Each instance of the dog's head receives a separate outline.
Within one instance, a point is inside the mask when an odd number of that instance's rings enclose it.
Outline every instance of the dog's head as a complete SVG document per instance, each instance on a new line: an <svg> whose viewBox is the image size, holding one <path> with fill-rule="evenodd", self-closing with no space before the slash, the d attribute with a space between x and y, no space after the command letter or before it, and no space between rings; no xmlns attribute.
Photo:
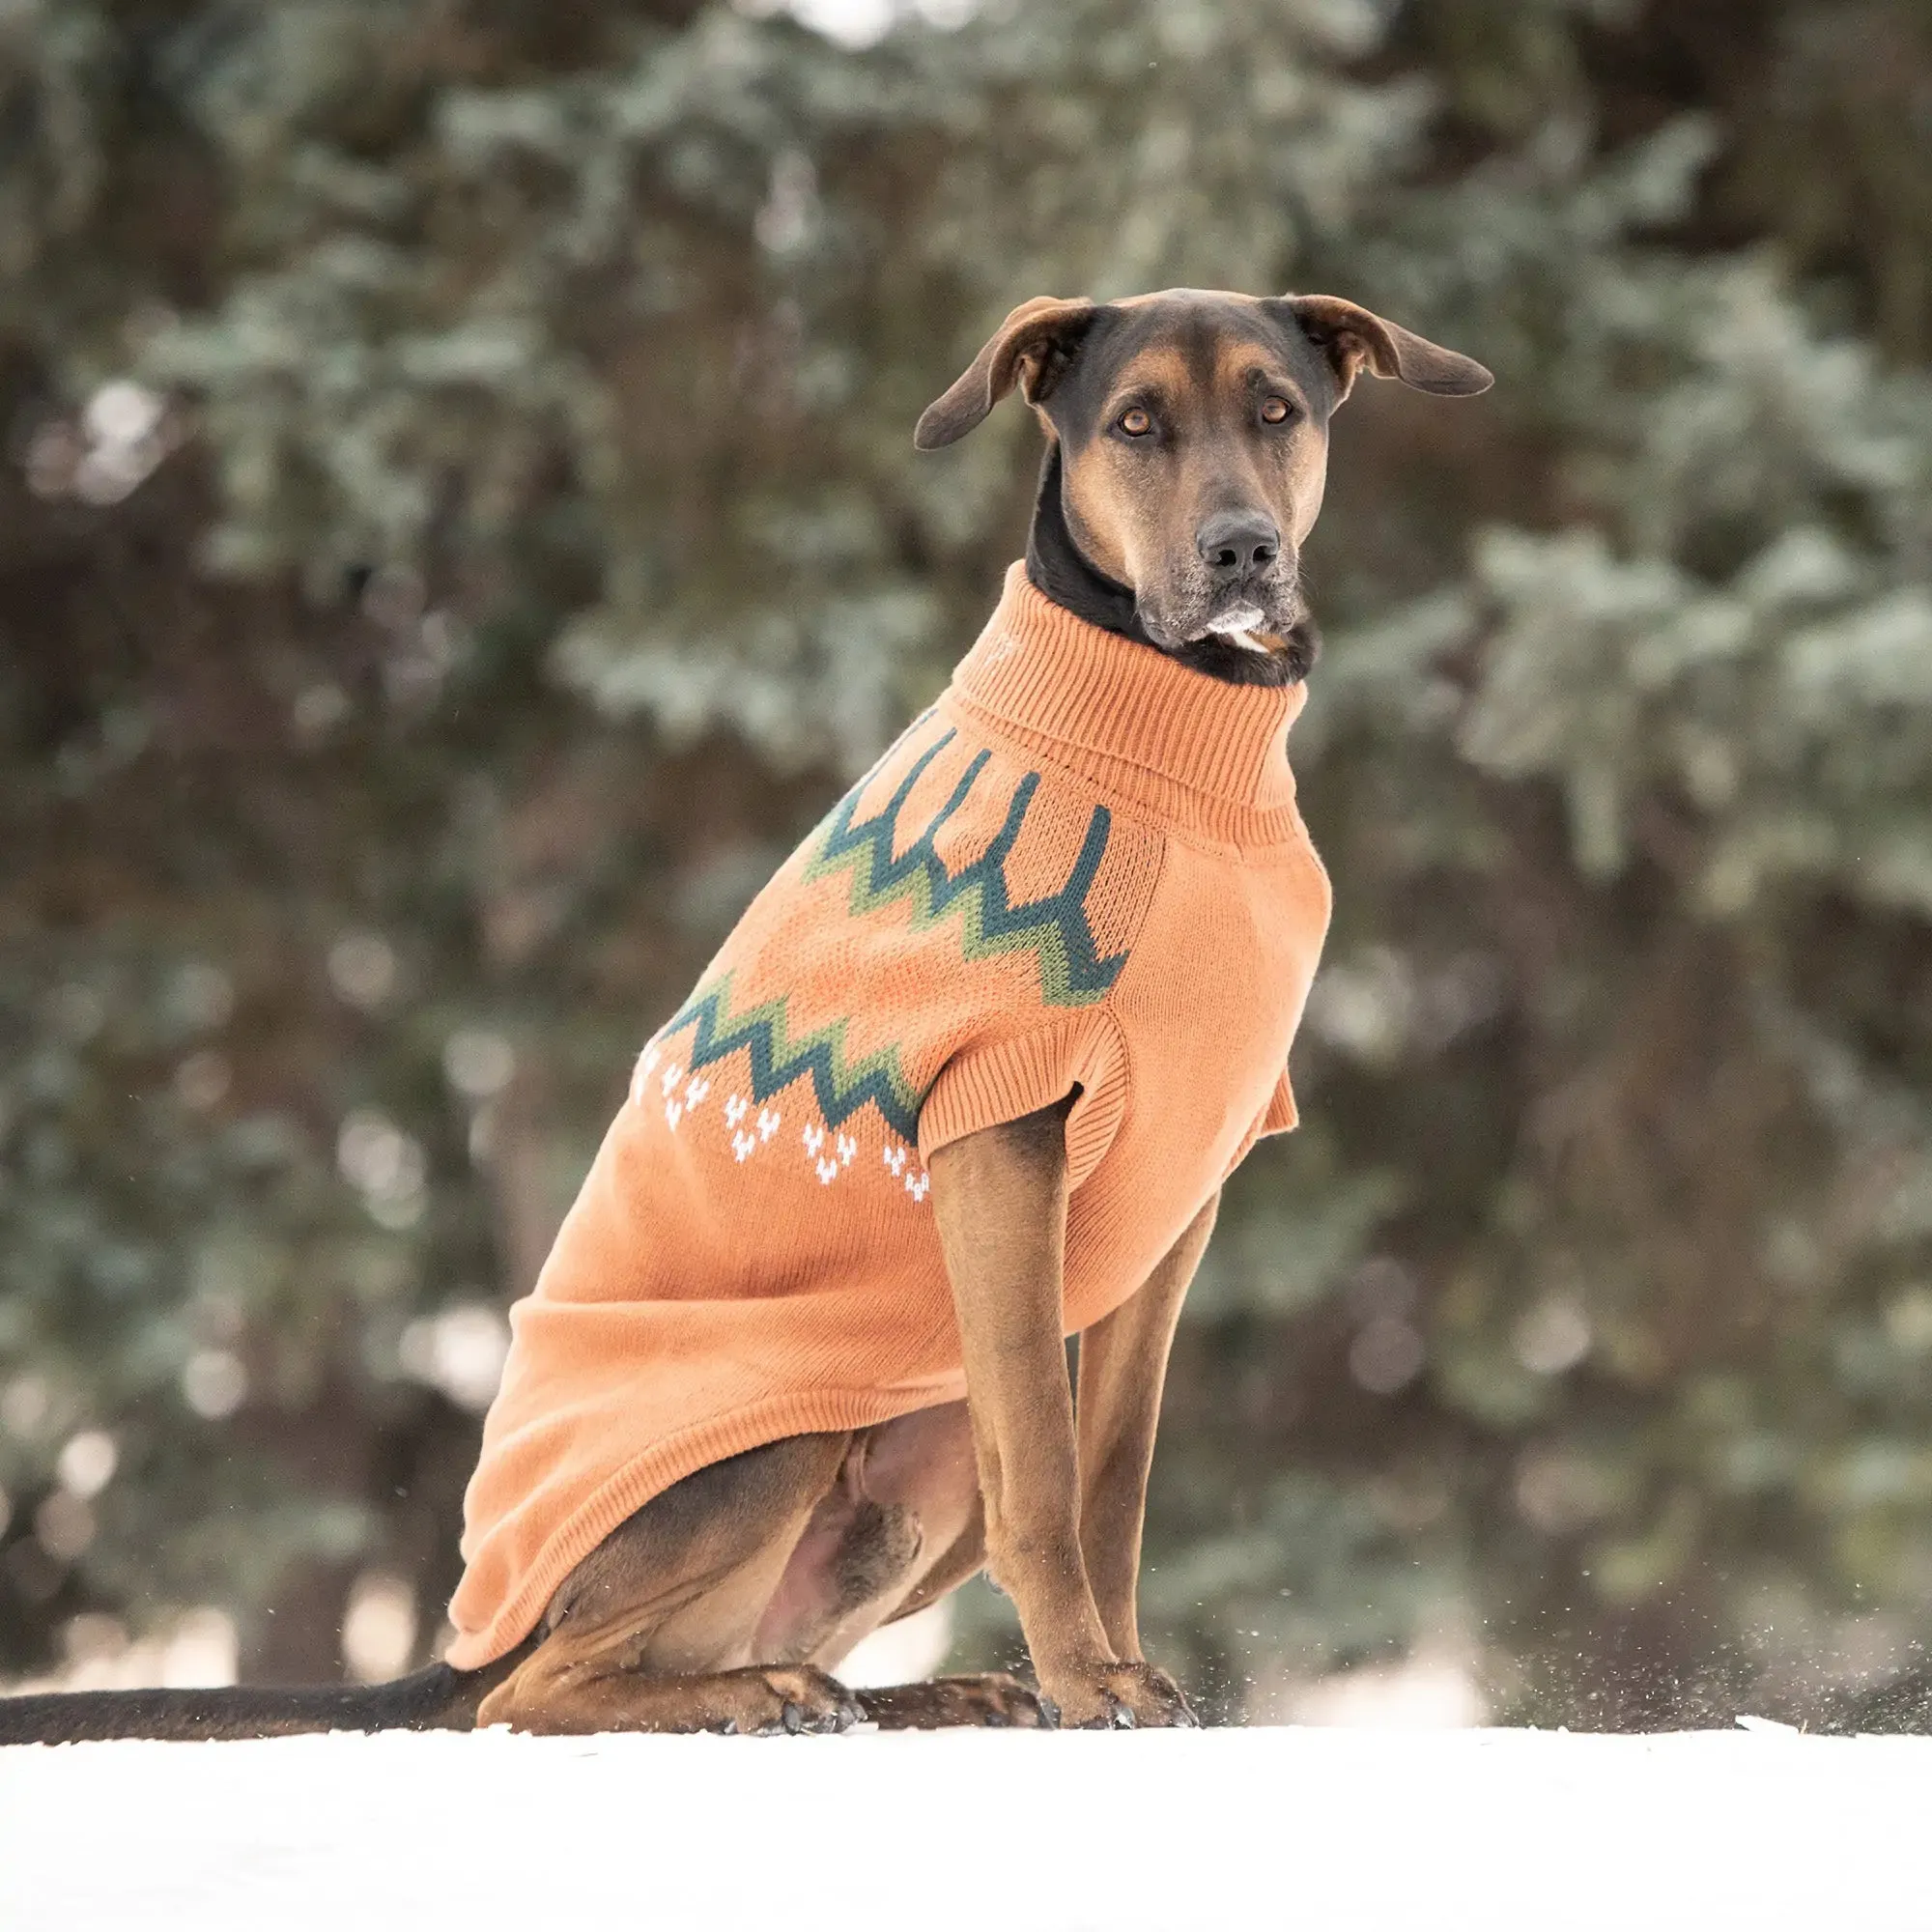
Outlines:
<svg viewBox="0 0 1932 1932"><path fill-rule="evenodd" d="M1303 615L1298 554L1323 500L1329 419L1363 368L1436 395L1475 395L1492 385L1489 370L1341 298L1320 295L1260 298L1227 292L1172 290L1112 303L1039 298L1016 307L960 378L922 414L914 440L922 450L949 445L973 428L1016 385L1035 410L1059 454L1060 511L1082 560L1131 596L1138 624L1154 645L1183 659L1235 645L1277 662L1253 665L1254 681L1278 681L1299 672L1289 638Z"/></svg>

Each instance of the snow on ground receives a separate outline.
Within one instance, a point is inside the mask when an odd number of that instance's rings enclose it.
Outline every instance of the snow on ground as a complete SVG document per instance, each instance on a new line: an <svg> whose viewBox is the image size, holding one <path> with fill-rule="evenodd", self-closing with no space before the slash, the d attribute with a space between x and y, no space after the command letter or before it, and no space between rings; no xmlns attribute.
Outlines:
<svg viewBox="0 0 1932 1932"><path fill-rule="evenodd" d="M1286 1728L1098 1735L983 1732L796 1739L348 1735L239 1744L116 1744L0 1749L0 1925L12 1931L432 1927L539 1932L569 1926L924 1932L1184 1932L1269 1926L1631 1932L1925 1931L1932 1927L1932 1739L1813 1739L1764 1726L1728 1732L1634 1738L1492 1730L1413 1733Z"/></svg>

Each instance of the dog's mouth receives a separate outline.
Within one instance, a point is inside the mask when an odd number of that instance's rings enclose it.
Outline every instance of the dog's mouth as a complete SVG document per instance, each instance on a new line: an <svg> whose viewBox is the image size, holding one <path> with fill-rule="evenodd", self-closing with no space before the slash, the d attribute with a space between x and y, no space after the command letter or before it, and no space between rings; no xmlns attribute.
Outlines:
<svg viewBox="0 0 1932 1932"><path fill-rule="evenodd" d="M1146 637L1168 657L1228 683L1280 687L1299 682L1311 668L1320 646L1301 591L1299 571L1291 571L1277 578L1225 587L1188 586L1195 595L1168 602L1166 609L1152 608L1158 600L1137 601L1136 613Z"/></svg>
<svg viewBox="0 0 1932 1932"><path fill-rule="evenodd" d="M1150 639L1166 651L1177 652L1213 640L1266 656L1278 650L1284 638L1308 614L1299 591L1298 574L1283 580L1230 587L1220 592L1187 598L1180 611L1150 609L1151 600L1138 605L1138 616Z"/></svg>
<svg viewBox="0 0 1932 1932"><path fill-rule="evenodd" d="M1217 611L1185 639L1189 642L1199 642L1211 636L1223 636L1237 643L1254 648L1265 648L1249 634L1264 629L1267 616L1262 606L1255 603L1237 603Z"/></svg>

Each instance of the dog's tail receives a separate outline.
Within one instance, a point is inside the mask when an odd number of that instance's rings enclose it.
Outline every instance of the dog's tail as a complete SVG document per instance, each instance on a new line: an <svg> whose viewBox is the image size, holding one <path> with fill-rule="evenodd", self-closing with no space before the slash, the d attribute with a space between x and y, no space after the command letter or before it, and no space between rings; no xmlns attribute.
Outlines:
<svg viewBox="0 0 1932 1932"><path fill-rule="evenodd" d="M409 1676L375 1686L253 1687L94 1690L0 1696L0 1745L74 1743L121 1739L182 1741L237 1740L332 1731L473 1729L478 1704L504 1673L499 1667L463 1673L439 1662Z"/></svg>

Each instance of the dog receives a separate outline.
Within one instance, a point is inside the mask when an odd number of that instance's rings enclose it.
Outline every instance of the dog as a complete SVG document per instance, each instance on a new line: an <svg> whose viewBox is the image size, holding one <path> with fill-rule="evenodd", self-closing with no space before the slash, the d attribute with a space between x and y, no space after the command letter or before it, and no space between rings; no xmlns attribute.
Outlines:
<svg viewBox="0 0 1932 1932"><path fill-rule="evenodd" d="M806 842L682 1012L654 1040L518 1333L471 1497L452 1660L383 1687L58 1693L0 1700L0 1743L113 1737L251 1737L333 1727L790 1732L879 1725L1166 1726L1196 1721L1182 1689L1142 1654L1135 1606L1143 1511L1170 1341L1229 1172L1258 1134L1293 1123L1284 1062L1328 917L1327 883L1294 810L1283 742L1316 652L1299 557L1322 501L1330 418L1363 371L1439 396L1487 390L1485 368L1340 298L1173 290L1113 302L1039 298L1015 308L916 427L922 451L954 443L1017 388L1047 440L1025 561L949 695ZM864 1634L934 1602L983 1568L1015 1605L1037 1688L1000 1672L853 1693L832 1673ZM863 1011L813 1031L749 982L811 945L833 914L861 923L825 971L860 1004L917 955L929 979L901 996L932 1040L856 1048ZM678 1188L744 1206L687 1232ZM638 1288L640 1245L671 1253L666 1286ZM741 1251L771 1280L753 1294L729 1277ZM1064 1341L1078 1331L1077 1404Z"/></svg>

